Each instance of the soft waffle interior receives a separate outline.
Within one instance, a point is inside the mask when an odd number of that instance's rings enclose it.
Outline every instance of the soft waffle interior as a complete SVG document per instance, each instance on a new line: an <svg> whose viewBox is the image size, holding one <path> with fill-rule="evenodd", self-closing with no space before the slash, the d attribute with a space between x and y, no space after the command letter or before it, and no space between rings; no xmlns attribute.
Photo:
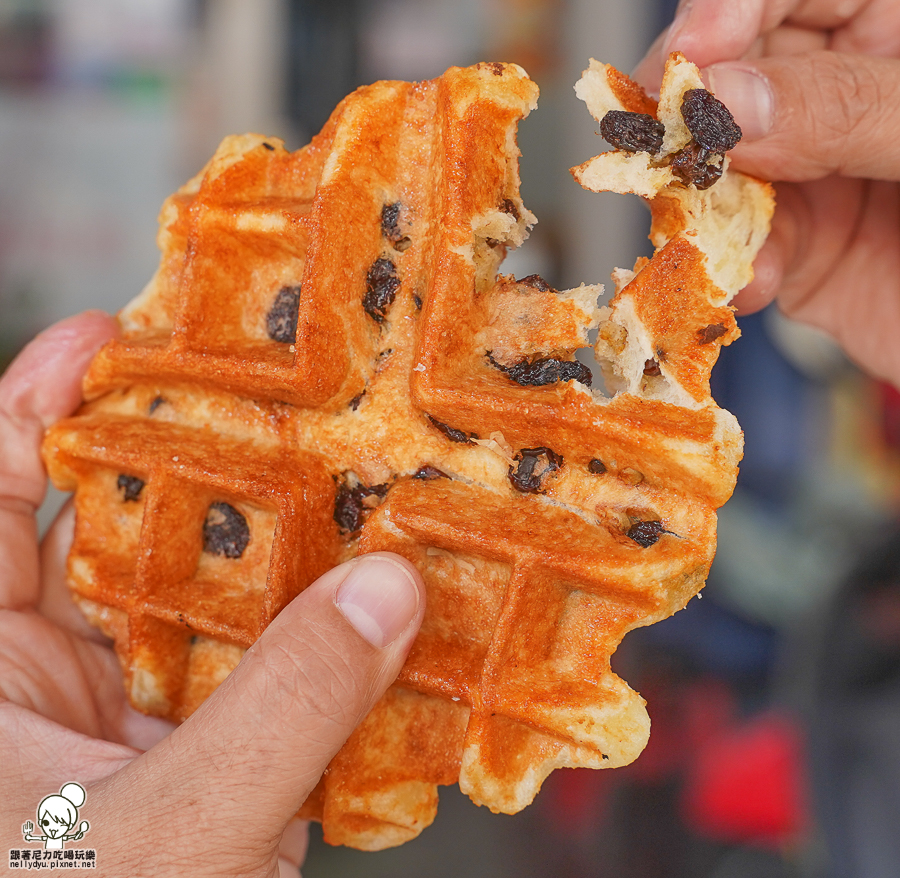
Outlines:
<svg viewBox="0 0 900 878"><path fill-rule="evenodd" d="M515 65L482 64L424 83L377 82L344 99L312 144L294 153L258 134L227 138L207 167L162 207L159 270L142 294L122 313L123 337L102 350L86 379L87 405L49 433L44 453L56 484L77 490L77 528L68 568L73 593L88 616L114 639L133 703L144 711L183 720L212 692L280 609L324 571L359 552L388 550L408 557L423 572L428 594L426 619L400 678L335 759L302 813L323 821L326 840L374 850L412 838L435 817L436 785L457 782L477 802L510 813L527 806L550 771L561 766L609 767L630 763L646 744L649 722L643 701L610 669L610 658L627 630L664 618L685 605L704 583L715 546L715 509L731 494L742 443L737 424L709 397L708 378L719 347L737 335L726 297L705 272L706 255L671 223L658 260L629 276L611 312L596 310L599 286L550 292L496 274L507 248L521 244L535 220L519 199L515 125L535 105L537 89ZM523 387L497 366L544 354L569 361L599 323L607 361L660 352L662 384L638 379L610 398L575 381ZM250 539L237 559L204 551L204 520L216 503L227 503L245 519ZM544 448L562 458L535 493L522 493L510 478L523 449ZM281 289L301 288L295 343L271 339L266 320ZM380 322L364 305L374 263L389 259L400 283ZM341 527L335 504L346 485L384 488L365 497L356 533ZM666 297L677 304L678 326L641 316ZM627 535L635 523L650 521L665 528L647 547ZM118 479L124 474L144 484L138 497L127 500ZM728 332L702 343L697 334L718 321ZM384 208L397 206L395 225L386 227Z"/></svg>

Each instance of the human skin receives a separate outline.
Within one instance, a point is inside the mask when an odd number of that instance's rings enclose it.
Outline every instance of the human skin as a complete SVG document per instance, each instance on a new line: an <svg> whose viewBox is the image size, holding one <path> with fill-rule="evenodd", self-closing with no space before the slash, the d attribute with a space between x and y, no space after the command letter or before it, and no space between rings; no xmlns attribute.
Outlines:
<svg viewBox="0 0 900 878"><path fill-rule="evenodd" d="M672 24L655 42L633 75L651 92L658 91L664 60L670 51L680 51L697 65L715 93L730 108L745 136L731 154L735 168L776 183L777 205L771 235L755 263L756 279L733 302L743 314L755 311L776 299L784 314L828 331L858 364L875 376L900 384L900 101L900 4L891 0L683 0Z"/></svg>
<svg viewBox="0 0 900 878"><path fill-rule="evenodd" d="M398 673L421 622L425 600L421 577L408 562L396 555L377 553L330 570L284 609L218 690L181 727L136 713L126 703L119 664L109 642L83 620L65 589L65 557L72 538L73 512L66 508L39 546L35 513L47 486L39 451L44 429L79 406L82 376L95 351L118 330L108 315L92 312L58 323L31 343L0 379L0 802L0 851L23 846L22 828L44 796L75 780L87 789L83 815L90 818L89 835L79 844L97 850L97 874L108 876L296 876L306 848L306 826L292 817L317 782L328 762Z"/></svg>

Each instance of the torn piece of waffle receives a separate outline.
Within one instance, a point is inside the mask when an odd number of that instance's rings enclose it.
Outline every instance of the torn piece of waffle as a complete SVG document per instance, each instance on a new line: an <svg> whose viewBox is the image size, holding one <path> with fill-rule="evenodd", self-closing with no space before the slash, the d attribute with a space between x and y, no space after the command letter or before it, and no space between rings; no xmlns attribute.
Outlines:
<svg viewBox="0 0 900 878"><path fill-rule="evenodd" d="M595 285L559 293L540 279L496 276L506 248L520 245L534 219L519 199L515 126L535 105L538 90L519 67L494 63L454 70L426 83L380 82L349 95L309 146L290 154L276 138L228 137L205 169L165 203L161 217L159 270L143 293L120 314L124 337L101 350L85 380L87 402L78 414L50 429L43 451L55 484L76 491L76 532L67 570L74 597L88 617L115 640L132 704L149 713L183 720L212 692L281 608L325 570L359 552L393 550L417 564L428 587L426 618L400 677L337 755L301 814L322 821L326 841L372 850L416 837L435 817L438 785L456 783L478 803L509 814L526 806L554 767L620 767L641 753L650 728L643 700L610 670L610 657L627 630L662 619L683 606L705 581L715 543L715 510L732 492L741 442L737 424L708 398L708 374L719 348L736 335L727 297L709 268L718 258L747 277L756 239L729 256L706 253L704 225L686 220L692 201L666 188L668 242L600 315ZM573 356L600 322L598 350L622 388L611 398L591 388L591 372Z"/></svg>

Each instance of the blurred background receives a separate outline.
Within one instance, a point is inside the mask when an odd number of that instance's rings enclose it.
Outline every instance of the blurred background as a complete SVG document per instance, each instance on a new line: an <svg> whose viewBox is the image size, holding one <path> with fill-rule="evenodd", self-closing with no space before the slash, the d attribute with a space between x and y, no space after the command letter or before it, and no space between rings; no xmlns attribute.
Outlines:
<svg viewBox="0 0 900 878"><path fill-rule="evenodd" d="M744 338L724 351L713 380L716 400L737 415L746 433L746 454L735 496L721 512L719 554L703 596L667 622L628 635L613 665L647 700L654 727L648 749L631 767L613 772L559 771L552 775L533 806L515 817L490 815L452 789L444 790L436 823L411 844L374 855L327 847L315 828L305 878L336 876L536 876L644 878L871 878L900 875L900 547L894 529L900 495L900 393L860 374L827 339L769 311L740 320ZM647 252L647 214L637 198L584 193L567 171L602 149L593 122L571 88L592 55L629 71L674 11L668 0L119 0L0 0L0 367L41 327L90 306L115 311L138 293L154 271L156 214L164 198L202 166L224 134L251 130L282 137L293 149L315 134L339 99L360 84L384 78L425 79L478 60L516 61L526 68L541 88L540 108L520 126L522 197L540 221L524 249L510 256L506 270L520 276L536 272L558 287L607 280L611 269ZM52 494L41 515L51 516L61 500Z"/></svg>

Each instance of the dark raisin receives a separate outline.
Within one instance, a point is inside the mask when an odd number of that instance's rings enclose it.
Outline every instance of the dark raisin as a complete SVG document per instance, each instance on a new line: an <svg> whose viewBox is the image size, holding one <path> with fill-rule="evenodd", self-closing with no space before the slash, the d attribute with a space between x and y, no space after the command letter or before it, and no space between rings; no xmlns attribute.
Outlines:
<svg viewBox="0 0 900 878"><path fill-rule="evenodd" d="M290 287L286 286L280 289L271 308L267 314L266 323L267 334L272 340L282 343L290 344L295 343L298 320L298 316L301 287L297 286Z"/></svg>
<svg viewBox="0 0 900 878"><path fill-rule="evenodd" d="M381 220L381 227L382 235L391 242L393 248L399 252L404 252L412 243L411 239L403 234L398 222L399 216L402 206L400 202L385 204L382 209Z"/></svg>
<svg viewBox="0 0 900 878"><path fill-rule="evenodd" d="M381 257L375 261L367 273L366 284L366 293L363 299L363 308L375 322L380 324L384 321L388 307L393 303L400 281L393 262L385 257Z"/></svg>
<svg viewBox="0 0 900 878"><path fill-rule="evenodd" d="M665 529L661 521L657 520L649 520L634 523L625 534L631 539L642 547L647 548L655 544L663 533L671 533Z"/></svg>
<svg viewBox="0 0 900 878"><path fill-rule="evenodd" d="M192 635L190 639L190 645L193 646L197 644L201 638L197 635Z"/></svg>
<svg viewBox="0 0 900 878"><path fill-rule="evenodd" d="M693 184L698 190L704 190L710 187L721 177L723 170L722 165L707 164L708 153L695 141L691 141L686 147L674 154L670 166L672 173L687 185Z"/></svg>
<svg viewBox="0 0 900 878"><path fill-rule="evenodd" d="M270 151L274 151L275 147L267 142L263 142L263 147Z"/></svg>
<svg viewBox="0 0 900 878"><path fill-rule="evenodd" d="M159 407L161 405L166 402L165 398L159 395L154 398L150 404L149 409L149 414L152 415Z"/></svg>
<svg viewBox="0 0 900 878"><path fill-rule="evenodd" d="M684 93L681 108L682 116L695 141L706 151L721 155L734 148L742 137L741 129L735 122L732 115L725 105L705 89L690 89Z"/></svg>
<svg viewBox="0 0 900 878"><path fill-rule="evenodd" d="M524 493L535 493L539 492L546 477L552 473L560 469L563 463L563 457L545 446L531 449L521 449L513 459L519 463L515 468L511 465L508 471L508 477L513 487L517 490Z"/></svg>
<svg viewBox="0 0 900 878"><path fill-rule="evenodd" d="M363 512L362 497L352 487L345 483L338 486L335 502L333 517L335 521L342 530L350 533L354 533L362 528L363 520Z"/></svg>
<svg viewBox="0 0 900 878"><path fill-rule="evenodd" d="M423 465L413 474L412 478L419 480L432 480L440 478L450 478L447 474L433 466L429 465Z"/></svg>
<svg viewBox="0 0 900 878"><path fill-rule="evenodd" d="M343 479L338 485L336 493L333 517L342 531L353 534L361 529L368 513L372 507L365 502L370 497L384 498L391 486L384 484L370 487L358 482L352 484L348 474L344 474Z"/></svg>
<svg viewBox="0 0 900 878"><path fill-rule="evenodd" d="M492 365L511 379L522 386L542 386L574 380L589 387L592 385L592 374L589 367L579 362L546 358L531 360L523 360L511 366L505 366L496 361L488 351L487 356Z"/></svg>
<svg viewBox="0 0 900 878"><path fill-rule="evenodd" d="M517 283L531 287L542 292L555 291L542 277L536 274L533 274L521 279L517 281Z"/></svg>
<svg viewBox="0 0 900 878"><path fill-rule="evenodd" d="M418 294L413 294L413 300L417 310L421 310L423 304L423 300L421 298Z"/></svg>
<svg viewBox="0 0 900 878"><path fill-rule="evenodd" d="M349 401L349 406L352 411L356 411L360 404L362 399L366 392L365 388L363 391L362 391Z"/></svg>
<svg viewBox="0 0 900 878"><path fill-rule="evenodd" d="M615 148L631 152L647 152L655 155L662 147L665 130L663 123L647 114L614 110L607 112L600 123L600 135Z"/></svg>
<svg viewBox="0 0 900 878"><path fill-rule="evenodd" d="M584 364L577 361L568 361L548 359L542 362L532 363L527 367L523 364L519 364L521 370L514 369L510 376L518 383L524 385L530 384L537 385L554 382L554 373L558 374L557 381L565 382L574 380L588 387L592 386L592 374L590 368Z"/></svg>
<svg viewBox="0 0 900 878"><path fill-rule="evenodd" d="M645 376L652 377L656 377L661 375L661 370L658 362L654 359L647 359L644 364L643 373Z"/></svg>
<svg viewBox="0 0 900 878"><path fill-rule="evenodd" d="M472 444L472 440L479 438L476 434L469 434L440 422L428 414L427 417L430 423L451 441L459 443Z"/></svg>
<svg viewBox="0 0 900 878"><path fill-rule="evenodd" d="M223 556L232 559L240 558L249 543L250 533L246 518L236 509L228 503L217 502L210 505L203 527L203 550L210 554Z"/></svg>
<svg viewBox="0 0 900 878"><path fill-rule="evenodd" d="M697 331L698 344L703 345L709 344L726 334L727 330L723 323L709 325Z"/></svg>
<svg viewBox="0 0 900 878"><path fill-rule="evenodd" d="M117 488L123 492L123 502L137 502L144 486L145 482L139 478L120 473L117 480Z"/></svg>
<svg viewBox="0 0 900 878"><path fill-rule="evenodd" d="M389 240L393 241L401 237L401 232L399 228L398 221L401 205L400 201L383 205L381 216L381 227L382 235Z"/></svg>
<svg viewBox="0 0 900 878"><path fill-rule="evenodd" d="M511 215L517 222L519 220L520 216L518 209L512 199L506 198L502 203L499 208L501 212Z"/></svg>
<svg viewBox="0 0 900 878"><path fill-rule="evenodd" d="M599 459L593 459L589 462L588 467L589 471L594 474L603 474L607 472L607 468L603 461Z"/></svg>

